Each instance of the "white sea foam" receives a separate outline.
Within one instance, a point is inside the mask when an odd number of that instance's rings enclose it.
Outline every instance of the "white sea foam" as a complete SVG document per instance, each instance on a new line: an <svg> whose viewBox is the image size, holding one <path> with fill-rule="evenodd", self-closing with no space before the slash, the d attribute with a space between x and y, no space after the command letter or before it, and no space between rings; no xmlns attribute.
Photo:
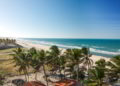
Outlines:
<svg viewBox="0 0 120 86"><path fill-rule="evenodd" d="M104 47L92 46L90 47L95 48L104 48Z"/></svg>
<svg viewBox="0 0 120 86"><path fill-rule="evenodd" d="M118 49L118 52L120 52L120 49Z"/></svg>
<svg viewBox="0 0 120 86"><path fill-rule="evenodd" d="M109 52L109 51L99 50L100 49L90 48L90 50L91 52L95 52L95 53L108 54L108 55L119 55L120 54L120 52ZM79 46L69 46L69 45L57 44L57 43L48 43L48 42L42 42L43 44L48 44L48 45L56 45L56 46L63 47L63 48L77 48L77 49L81 49L82 47L79 47ZM101 48L101 47L97 47L97 48ZM103 48L103 47L102 48Z"/></svg>
<svg viewBox="0 0 120 86"><path fill-rule="evenodd" d="M81 49L82 47L77 46L73 46L61 44L56 43L52 42L39 41L35 41L31 40L32 41L28 40L25 40L28 42L40 44L45 45L49 45L50 46L55 45L59 47L66 48L74 48ZM113 52L107 51L96 49L94 48L104 48L102 47L92 46L90 49L91 52L100 53L101 54L114 55L120 55L120 50L119 48L118 52ZM88 47L87 45L86 47Z"/></svg>
<svg viewBox="0 0 120 86"><path fill-rule="evenodd" d="M83 44L80 46L84 47L88 47L88 45L87 44Z"/></svg>
<svg viewBox="0 0 120 86"><path fill-rule="evenodd" d="M90 48L90 51L97 53L105 54L112 55L120 55L120 52L113 52L100 50L92 48Z"/></svg>

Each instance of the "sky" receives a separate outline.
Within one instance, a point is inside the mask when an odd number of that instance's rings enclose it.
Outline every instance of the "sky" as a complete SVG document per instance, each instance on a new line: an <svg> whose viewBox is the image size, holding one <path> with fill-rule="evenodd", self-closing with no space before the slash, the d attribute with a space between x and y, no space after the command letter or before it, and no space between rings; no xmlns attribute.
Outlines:
<svg viewBox="0 0 120 86"><path fill-rule="evenodd" d="M120 0L0 0L0 37L15 37L34 38L105 38L120 39Z"/></svg>

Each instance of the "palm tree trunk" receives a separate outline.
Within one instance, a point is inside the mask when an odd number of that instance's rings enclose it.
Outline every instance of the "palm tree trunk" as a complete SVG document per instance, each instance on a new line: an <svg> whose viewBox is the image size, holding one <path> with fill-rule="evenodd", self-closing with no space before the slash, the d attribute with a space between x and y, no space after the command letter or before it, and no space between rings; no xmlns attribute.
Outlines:
<svg viewBox="0 0 120 86"><path fill-rule="evenodd" d="M79 63L78 65L77 76L77 81L79 81Z"/></svg>
<svg viewBox="0 0 120 86"><path fill-rule="evenodd" d="M72 78L72 71L70 74L70 78Z"/></svg>
<svg viewBox="0 0 120 86"><path fill-rule="evenodd" d="M65 75L65 68L64 71L64 80L66 76Z"/></svg>
<svg viewBox="0 0 120 86"><path fill-rule="evenodd" d="M102 86L102 82L103 81L99 80L99 86Z"/></svg>
<svg viewBox="0 0 120 86"><path fill-rule="evenodd" d="M27 83L27 77L25 72L24 71L25 76L25 80Z"/></svg>
<svg viewBox="0 0 120 86"><path fill-rule="evenodd" d="M35 74L35 80L38 81L37 78L37 71Z"/></svg>
<svg viewBox="0 0 120 86"><path fill-rule="evenodd" d="M60 76L62 81L62 77L61 68L59 68Z"/></svg>
<svg viewBox="0 0 120 86"><path fill-rule="evenodd" d="M79 79L78 75L79 76L78 71L77 70L77 82Z"/></svg>
<svg viewBox="0 0 120 86"><path fill-rule="evenodd" d="M24 71L26 72L26 76L28 79L29 82L29 75L27 71L27 69Z"/></svg>
<svg viewBox="0 0 120 86"><path fill-rule="evenodd" d="M47 86L48 86L48 81L47 76L44 65L43 64L43 69L45 77L47 84Z"/></svg>
<svg viewBox="0 0 120 86"><path fill-rule="evenodd" d="M88 76L88 81L89 79L89 66L88 64L87 72Z"/></svg>
<svg viewBox="0 0 120 86"><path fill-rule="evenodd" d="M82 79L81 84L81 86L84 86L84 83Z"/></svg>

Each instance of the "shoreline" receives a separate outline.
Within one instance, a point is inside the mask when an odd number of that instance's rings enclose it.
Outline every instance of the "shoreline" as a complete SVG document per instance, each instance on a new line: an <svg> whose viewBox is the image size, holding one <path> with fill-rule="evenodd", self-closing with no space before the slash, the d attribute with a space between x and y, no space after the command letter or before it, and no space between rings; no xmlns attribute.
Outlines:
<svg viewBox="0 0 120 86"><path fill-rule="evenodd" d="M48 49L52 46L43 45L39 44L35 44L27 41L21 40L17 40L17 44L18 44L25 48L29 48L28 49L33 47L39 50L41 49L48 50L50 50ZM110 58L102 56L92 55L92 57L90 57L93 61L94 63L99 60L101 59L105 59L106 61L110 61ZM62 49L61 47L60 49Z"/></svg>

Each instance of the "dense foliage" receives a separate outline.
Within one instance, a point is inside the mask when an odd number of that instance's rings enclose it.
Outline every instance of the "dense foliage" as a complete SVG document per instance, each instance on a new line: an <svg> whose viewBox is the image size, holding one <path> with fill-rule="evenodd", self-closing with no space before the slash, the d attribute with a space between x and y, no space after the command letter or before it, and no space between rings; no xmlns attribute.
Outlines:
<svg viewBox="0 0 120 86"><path fill-rule="evenodd" d="M49 75L47 74L48 72L52 75L53 74L59 75L60 80L65 79L73 79L82 84L80 85L86 84L83 82L87 82L86 85L89 85L89 82L95 83L98 85L96 86L101 86L104 84L106 84L117 81L119 79L120 71L120 56L113 57L109 62L107 62L103 59L101 59L95 63L93 61L91 58L92 54L90 52L88 48L76 49L68 49L63 52L61 48L60 50L57 46L52 46L49 51L41 50L37 50L34 48L27 50L26 51L20 48L17 49L13 52L16 53L12 56L14 56L13 61L18 68L18 70L21 74L22 71L24 73L26 77L26 81L29 80L28 72L31 67L34 71L35 75L35 79L37 80L37 73L41 71L40 69L42 68L44 72L46 83L47 81L47 86L48 86L48 81ZM115 80L111 80L113 79L115 79ZM94 64L96 65L93 65ZM112 79L111 78L112 76Z"/></svg>
<svg viewBox="0 0 120 86"><path fill-rule="evenodd" d="M0 44L6 44L4 45L11 44L15 44L16 42L16 40L14 39L2 38L0 38Z"/></svg>

